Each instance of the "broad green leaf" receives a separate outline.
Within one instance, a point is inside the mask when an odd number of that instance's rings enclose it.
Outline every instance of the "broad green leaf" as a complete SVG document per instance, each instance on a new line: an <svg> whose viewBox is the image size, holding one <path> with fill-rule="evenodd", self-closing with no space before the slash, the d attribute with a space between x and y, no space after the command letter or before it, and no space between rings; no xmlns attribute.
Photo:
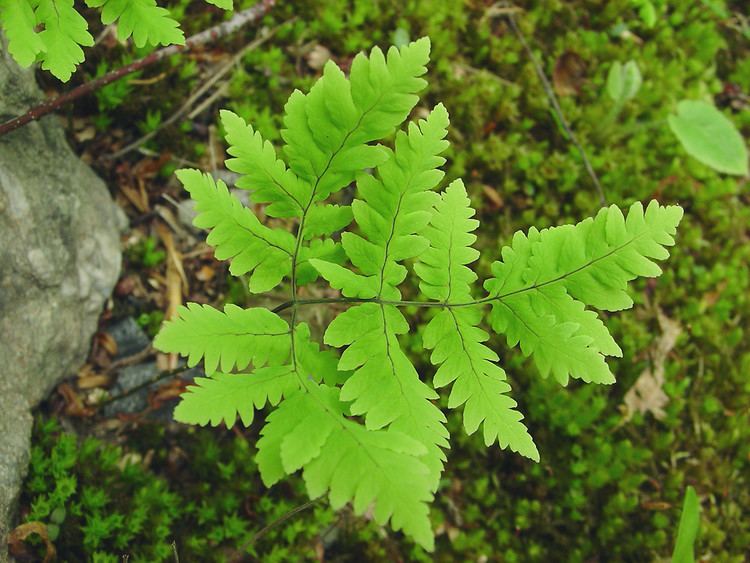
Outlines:
<svg viewBox="0 0 750 563"><path fill-rule="evenodd" d="M694 546L699 532L700 524L700 503L694 488L688 485L686 492L679 524L678 533L672 558L672 563L694 563Z"/></svg>
<svg viewBox="0 0 750 563"><path fill-rule="evenodd" d="M748 152L743 138L732 122L725 115L712 105L704 101L684 100L677 105L677 113L668 117L669 126L689 155L719 172L736 175L748 175Z"/></svg>
<svg viewBox="0 0 750 563"><path fill-rule="evenodd" d="M656 9L653 3L649 0L642 0L640 4L639 11L639 15L641 19L647 28L652 28L655 24L657 20Z"/></svg>
<svg viewBox="0 0 750 563"><path fill-rule="evenodd" d="M27 0L0 0L0 25L8 39L8 50L20 66L27 67L35 61L37 55L45 51L46 47L40 34L35 31L36 19L33 8Z"/></svg>
<svg viewBox="0 0 750 563"><path fill-rule="evenodd" d="M192 223L197 227L211 230L206 242L215 248L216 258L222 260L233 258L229 272L237 276L250 272L249 289L256 294L275 288L291 270L291 258L295 244L294 236L283 230L266 228L250 210L244 207L228 190L223 181L214 182L210 175L204 174L197 170L183 169L176 172L178 177L195 202L198 214Z"/></svg>
<svg viewBox="0 0 750 563"><path fill-rule="evenodd" d="M261 308L244 309L228 303L223 312L206 305L189 303L187 307L180 307L176 318L165 323L154 342L155 347L164 352L174 352L188 357L188 366L194 367L201 359L205 359L205 372L210 375L220 368L224 373L235 369L243 370L252 362L255 367L261 367L266 364L279 365L289 360L290 334L288 323L271 311Z"/></svg>

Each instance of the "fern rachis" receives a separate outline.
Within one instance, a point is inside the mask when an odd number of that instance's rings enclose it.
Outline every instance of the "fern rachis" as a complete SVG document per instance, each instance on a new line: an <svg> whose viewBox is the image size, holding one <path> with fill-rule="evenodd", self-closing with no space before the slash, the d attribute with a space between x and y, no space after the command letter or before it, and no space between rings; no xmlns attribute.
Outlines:
<svg viewBox="0 0 750 563"><path fill-rule="evenodd" d="M187 355L192 366L203 357L207 374L182 396L174 418L189 423L233 426L238 415L245 425L252 423L254 412L268 404L274 407L261 432L257 458L264 482L269 485L301 469L311 498L327 494L334 507L351 501L359 514L372 505L376 520L402 530L427 549L434 547L427 508L436 490L449 445L444 414L435 406L436 390L450 385L449 408L463 408L464 427L471 434L481 427L486 445L500 444L536 461L540 456L518 410L497 354L485 344L489 338L483 321L533 359L541 373L565 384L571 376L602 384L614 381L604 357L622 354L597 314L590 307L615 311L633 305L624 289L634 277L660 275L653 259L665 259L683 211L678 207L633 204L626 218L614 205L576 225L516 234L494 264L483 295L474 298L476 275L469 266L479 257L473 232L479 225L462 182L455 181L439 192L449 115L442 105L396 134L393 149L372 143L396 131L416 104L429 52L429 41L423 39L404 47L355 57L349 79L331 61L309 93L294 92L286 106L284 159L249 125L231 112L221 112L230 147L228 167L242 175L237 186L249 190L270 217L284 217L297 222L296 234L264 225L220 183L194 169L177 173L196 203L196 225L213 230L208 239L220 259L232 258L231 274L250 274L250 291L261 294L289 281L290 299L273 310L190 305L165 325L154 343L160 350ZM411 328L401 310L408 305L432 310L422 341L437 369L430 385L418 373L399 341ZM322 347L312 340L309 327L297 318L300 307L336 302L348 305L326 328ZM298 288L321 277L343 297L302 299ZM423 300L403 301L400 286L411 281L403 261L413 258ZM328 197L355 181L358 195L351 206L326 204ZM357 228L345 230L354 219ZM339 240L331 236L345 229Z"/></svg>

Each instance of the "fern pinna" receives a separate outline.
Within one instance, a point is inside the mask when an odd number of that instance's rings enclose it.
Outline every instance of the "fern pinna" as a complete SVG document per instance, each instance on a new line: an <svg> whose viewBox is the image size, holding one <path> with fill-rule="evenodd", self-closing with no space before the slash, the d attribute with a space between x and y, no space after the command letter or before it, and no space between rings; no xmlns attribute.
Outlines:
<svg viewBox="0 0 750 563"><path fill-rule="evenodd" d="M449 408L462 407L465 430L471 434L481 427L486 445L496 443L537 461L540 456L516 406L496 353L485 344L490 335L481 327L486 313L489 326L532 359L544 377L551 374L563 385L572 377L602 384L615 381L604 358L622 354L593 308L614 311L632 306L625 285L637 276L659 276L660 270L652 260L666 258L683 211L678 206L632 205L626 217L614 205L576 225L516 233L479 293L473 286L478 277L469 267L480 255L472 246L478 224L463 184L457 179L439 194L448 123L448 111L440 104L425 118L396 133L392 149L373 142L393 134L416 105L430 51L427 38L384 54L378 49L354 59L348 79L332 61L307 95L295 90L285 107L284 162L261 135L232 112L221 113L229 148L228 168L241 175L237 187L251 190L254 203L265 204L265 215L296 222L296 234L266 226L221 183L194 169L176 173L197 204L196 226L212 230L207 239L219 259L232 259L230 273L249 276L250 291L261 294L289 281L290 300L274 309L226 306L223 311L191 303L163 327L154 344L161 350L186 355L191 366L204 359L206 376L187 389L175 411L176 420L197 424L251 424L255 410L272 405L259 441L257 459L264 483L271 485L300 469L311 498L327 494L334 508L351 501L357 514L371 507L377 521L401 530L427 549L434 548L427 506L436 491L449 445L445 416L435 404L436 389L450 385ZM406 306L427 307L433 312L422 337L436 370L431 385L416 370L398 340L411 329L402 312ZM342 303L349 307L328 325L322 347L311 339L311 329L297 318L300 308L321 303ZM323 277L342 297L313 299L300 297L299 288ZM412 259L423 300L403 301L400 288L407 278L406 259ZM351 206L327 204L327 198L355 181L358 195ZM333 237L355 221L356 228Z"/></svg>

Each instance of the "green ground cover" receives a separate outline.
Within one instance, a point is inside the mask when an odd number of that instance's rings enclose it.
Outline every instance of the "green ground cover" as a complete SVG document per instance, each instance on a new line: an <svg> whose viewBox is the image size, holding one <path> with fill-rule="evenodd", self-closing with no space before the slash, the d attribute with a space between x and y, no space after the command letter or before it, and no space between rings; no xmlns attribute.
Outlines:
<svg viewBox="0 0 750 563"><path fill-rule="evenodd" d="M434 558L399 536L346 512L334 513L322 503L310 507L256 538L258 531L307 500L300 480L265 490L252 459L257 428L244 433L142 424L117 447L103 441L77 440L41 416L35 431L33 458L22 501L25 518L55 524L58 555L65 561L117 561L127 551L133 561L172 560L176 549L182 561L242 561L242 546L247 544L251 561L330 560L553 561L638 561L666 559L671 554L685 488L694 485L702 504L701 532L695 552L708 560L742 562L750 555L750 245L750 200L747 181L719 174L686 155L665 122L680 99L712 99L747 137L750 132L750 37L741 2L651 1L656 17L651 21L643 2L579 0L572 2L545 0L528 4L514 15L549 77L557 72L562 108L599 177L608 201L621 206L654 198L686 208L675 251L657 282L639 284L633 294L637 307L607 321L624 354L612 364L618 383L605 387L571 384L566 388L539 378L530 364L498 338L494 342L543 459L539 464L482 444L480 436L466 437L456 413L448 417L454 444L431 517L438 534ZM279 141L283 103L294 88L308 89L317 74L317 59L328 51L343 68L358 51L429 35L433 46L427 106L442 100L451 114L446 182L462 176L483 227L476 247L487 252L478 265L480 279L514 230L574 222L595 212L600 200L576 150L556 121L529 59L501 13L484 2L337 1L281 3L265 21L267 27L283 24L265 45L246 54L231 75L226 96L217 106L230 108L255 125L268 140ZM98 113L86 115L101 129L138 122L144 132L175 111L200 80L196 63L177 58L163 67L173 88L163 97L164 85L138 87L115 84L98 96ZM161 131L146 147L201 163L210 150L200 127L177 124ZM615 114L605 83L612 63L635 60L644 78L640 91ZM652 411L632 412L625 397L646 370L664 373L662 413L651 392L642 403ZM178 5L188 35L221 17L218 12ZM218 299L249 303L247 295L227 283ZM166 185L176 163L165 164L159 181ZM84 68L93 76L98 63L92 53ZM124 50L107 64L115 66L132 55ZM205 125L216 123L216 112L207 112ZM242 48L237 38L226 49Z"/></svg>

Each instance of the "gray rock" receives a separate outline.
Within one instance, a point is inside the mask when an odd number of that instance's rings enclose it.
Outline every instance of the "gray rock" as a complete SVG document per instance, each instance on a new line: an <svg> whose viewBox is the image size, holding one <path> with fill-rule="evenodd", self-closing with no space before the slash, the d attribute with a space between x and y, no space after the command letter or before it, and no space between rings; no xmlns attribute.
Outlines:
<svg viewBox="0 0 750 563"><path fill-rule="evenodd" d="M135 365L127 366L119 370L116 382L110 390L112 397L122 396L122 398L104 405L103 412L105 417L114 417L120 414L135 414L144 412L148 407L148 397L149 393L168 383L170 379L165 378L161 380L154 381L161 372L154 361ZM169 404L149 414L149 418L166 422L172 422L172 412L177 400L173 404ZM187 382L192 382L196 377L205 376L204 372L196 367L171 377L181 379ZM149 385L145 384L152 381Z"/></svg>
<svg viewBox="0 0 750 563"><path fill-rule="evenodd" d="M136 365L126 366L119 371L115 385L110 390L112 396L117 397L131 391L153 379L160 373L155 361ZM104 416L108 418L121 414L133 414L143 412L148 407L148 392L165 383L163 381L154 383L113 402L107 404L103 410Z"/></svg>
<svg viewBox="0 0 750 563"><path fill-rule="evenodd" d="M121 259L116 208L103 182L70 150L57 117L48 116L0 138L0 364L3 368L0 372L0 561L6 560L6 537L16 505L20 486L27 469L32 418L29 410L46 396L59 380L74 373L85 360L100 312L118 277ZM31 71L21 70L5 51L0 36L0 121L23 113L42 98Z"/></svg>
<svg viewBox="0 0 750 563"><path fill-rule="evenodd" d="M112 337L117 346L117 353L114 359L120 359L134 355L141 352L151 344L151 340L132 317L127 317L117 322L107 329L108 334Z"/></svg>

